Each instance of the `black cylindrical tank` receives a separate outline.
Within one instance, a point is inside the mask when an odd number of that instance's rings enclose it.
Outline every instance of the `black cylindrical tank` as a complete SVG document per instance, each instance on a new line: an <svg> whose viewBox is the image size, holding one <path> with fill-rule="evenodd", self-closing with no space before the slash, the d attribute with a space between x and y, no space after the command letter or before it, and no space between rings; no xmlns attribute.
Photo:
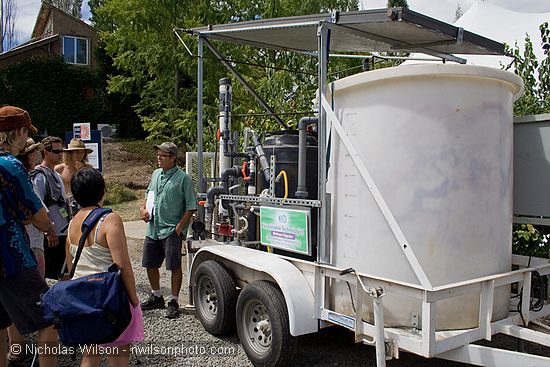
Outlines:
<svg viewBox="0 0 550 367"><path fill-rule="evenodd" d="M275 155L276 159L276 168L274 173L275 177L283 170L286 172L288 179L288 198L296 198L295 193L297 188L298 178L298 154L299 138L297 130L286 130L272 133L266 136L263 142L263 147L266 156L270 162L271 155ZM307 199L316 200L318 191L318 156L317 139L315 135L308 134L306 148L306 186L308 194ZM317 258L317 208L312 208L311 212L310 235L311 255L304 255L278 249L273 249L274 253L310 261L315 261ZM280 198L284 198L284 178L281 177L280 182L275 184L275 197ZM257 175L259 192L266 188L269 188L269 182L266 181L263 175Z"/></svg>
<svg viewBox="0 0 550 367"><path fill-rule="evenodd" d="M276 156L276 169L273 175L277 176L283 169L286 173L288 178L288 198L295 198L298 180L298 143L299 139L297 130L288 130L271 133L263 140L263 147L269 162L272 154ZM308 199L317 199L318 185L318 167L317 138L313 135L308 135L306 147L306 185L308 193ZM275 195L278 199L284 197L284 178L281 177L280 182L275 185ZM258 175L262 178L261 189L268 188L270 184L263 179L263 175Z"/></svg>

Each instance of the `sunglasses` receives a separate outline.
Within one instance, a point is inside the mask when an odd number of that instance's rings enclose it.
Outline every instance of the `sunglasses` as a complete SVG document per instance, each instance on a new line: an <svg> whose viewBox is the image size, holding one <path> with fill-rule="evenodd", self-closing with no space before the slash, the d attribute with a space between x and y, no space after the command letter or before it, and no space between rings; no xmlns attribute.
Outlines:
<svg viewBox="0 0 550 367"><path fill-rule="evenodd" d="M59 154L63 152L63 149L50 149L52 150L47 150L50 152L54 154Z"/></svg>

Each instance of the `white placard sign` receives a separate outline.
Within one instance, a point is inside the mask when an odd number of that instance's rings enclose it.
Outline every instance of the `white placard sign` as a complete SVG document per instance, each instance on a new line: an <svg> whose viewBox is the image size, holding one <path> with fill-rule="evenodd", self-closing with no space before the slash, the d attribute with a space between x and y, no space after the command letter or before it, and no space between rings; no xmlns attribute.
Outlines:
<svg viewBox="0 0 550 367"><path fill-rule="evenodd" d="M88 163L92 165L95 169L100 169L99 165L98 152L99 147L98 143L85 143L86 148L92 149L93 151L94 152L88 154Z"/></svg>

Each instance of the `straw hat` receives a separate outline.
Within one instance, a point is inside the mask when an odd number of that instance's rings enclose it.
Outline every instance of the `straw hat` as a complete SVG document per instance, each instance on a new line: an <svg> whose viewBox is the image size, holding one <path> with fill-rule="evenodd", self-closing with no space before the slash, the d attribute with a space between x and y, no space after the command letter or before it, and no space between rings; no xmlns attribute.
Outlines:
<svg viewBox="0 0 550 367"><path fill-rule="evenodd" d="M88 154L93 152L93 150L86 147L84 142L80 139L77 139L73 138L68 145L68 147L63 151L70 151L68 152L80 150L85 150Z"/></svg>
<svg viewBox="0 0 550 367"><path fill-rule="evenodd" d="M32 138L28 138L26 142L26 145L23 154L26 154L36 149L37 149L40 151L44 150L44 145L41 143L35 143L35 142Z"/></svg>

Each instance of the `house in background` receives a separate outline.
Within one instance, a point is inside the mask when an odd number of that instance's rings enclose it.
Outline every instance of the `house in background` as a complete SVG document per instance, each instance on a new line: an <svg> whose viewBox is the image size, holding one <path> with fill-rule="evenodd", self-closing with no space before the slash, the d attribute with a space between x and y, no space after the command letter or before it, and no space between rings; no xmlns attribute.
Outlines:
<svg viewBox="0 0 550 367"><path fill-rule="evenodd" d="M17 46L4 53L0 54L0 70L15 63L31 58L60 56L67 63L85 67L96 68L96 63L94 52L98 42L97 30L83 21L70 15L48 3L42 2L42 4L34 27L31 40Z"/></svg>

